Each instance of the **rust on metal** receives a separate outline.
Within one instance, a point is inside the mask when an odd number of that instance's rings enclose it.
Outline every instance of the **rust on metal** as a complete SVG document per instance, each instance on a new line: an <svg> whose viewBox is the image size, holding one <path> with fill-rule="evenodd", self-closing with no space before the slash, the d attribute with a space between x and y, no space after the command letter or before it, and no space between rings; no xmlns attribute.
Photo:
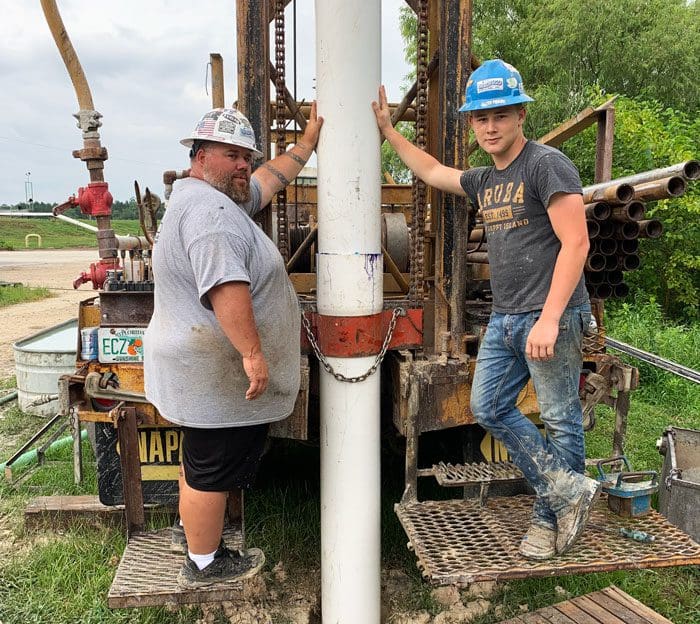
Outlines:
<svg viewBox="0 0 700 624"><path fill-rule="evenodd" d="M153 312L153 291L125 291L100 291L101 327L147 327Z"/></svg>
<svg viewBox="0 0 700 624"><path fill-rule="evenodd" d="M443 360L435 356L425 359L413 359L404 352L393 352L387 359L392 382L391 386L393 394L393 421L401 435L406 435L407 425L415 415L419 432L440 430L476 422L469 406L469 400L475 361L471 359L467 361L456 359ZM529 382L518 395L517 406L525 414L537 414L539 410L533 385Z"/></svg>
<svg viewBox="0 0 700 624"><path fill-rule="evenodd" d="M634 187L629 184L613 181L604 186L598 185L583 188L583 200L585 204L592 203L596 201L606 201L612 203L625 203L631 201L634 196Z"/></svg>
<svg viewBox="0 0 700 624"><path fill-rule="evenodd" d="M331 357L355 357L376 355L380 350L391 320L393 311L385 308L381 313L356 317L342 317L321 315L311 312L305 313L318 340L320 349L324 355ZM422 345L422 309L408 309L405 316L399 316L388 349L414 348ZM301 338L303 352L311 352L311 347L302 329Z"/></svg>
<svg viewBox="0 0 700 624"><path fill-rule="evenodd" d="M476 499L418 502L396 505L396 512L408 536L424 576L433 584L464 586L477 581L490 581L631 569L640 569L700 564L700 546L654 511L640 518L620 518L609 511L604 500L598 501L591 515L591 521L577 545L567 554L545 561L528 560L517 553L520 541L530 520L534 497L530 496L492 497L483 508ZM617 530L622 527L641 530L656 537L654 542L643 543L619 536Z"/></svg>
<svg viewBox="0 0 700 624"><path fill-rule="evenodd" d="M525 477L517 466L511 462L502 462L474 463L456 465L449 463L440 462L432 468L434 476L439 484L446 487L455 487L473 484L489 483L499 481L521 480Z"/></svg>

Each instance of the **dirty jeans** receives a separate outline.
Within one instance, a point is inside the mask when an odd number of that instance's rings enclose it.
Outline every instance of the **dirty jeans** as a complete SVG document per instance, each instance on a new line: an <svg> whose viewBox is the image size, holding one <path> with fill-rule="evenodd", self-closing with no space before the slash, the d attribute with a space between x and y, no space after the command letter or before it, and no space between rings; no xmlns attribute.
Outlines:
<svg viewBox="0 0 700 624"><path fill-rule="evenodd" d="M521 470L536 494L532 520L534 524L556 529L556 513L571 503L579 495L584 483L585 456L581 406L578 393L582 356L581 347L583 331L590 319L590 305L568 307L561 316L553 360L535 361L525 358L526 338L542 311L517 314L492 313L489 323L479 349L471 396L471 409L478 423L504 444L512 460ZM537 428L516 406L517 396L531 377L534 385L540 410L540 418L545 426L546 438L541 435Z"/></svg>

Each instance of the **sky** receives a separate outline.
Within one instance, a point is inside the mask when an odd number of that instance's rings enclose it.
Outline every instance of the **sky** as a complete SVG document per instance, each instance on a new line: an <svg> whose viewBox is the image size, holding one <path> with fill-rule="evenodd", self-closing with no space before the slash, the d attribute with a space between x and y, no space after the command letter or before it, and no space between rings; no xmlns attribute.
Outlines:
<svg viewBox="0 0 700 624"><path fill-rule="evenodd" d="M199 117L211 107L211 81L205 86L210 52L219 52L224 60L225 102L231 103L237 99L236 64L235 0L118 0L58 0L59 11L88 81L96 110L103 114L100 138L109 155L104 174L115 200L128 201L134 194L134 179L162 196L162 171L183 168L188 165L186 150L178 142L190 133ZM0 0L0 204L15 205L31 197L36 201L61 203L90 181L85 163L72 157L72 150L82 149L82 136L72 115L78 111L77 98L37 0ZM382 80L387 86L388 100L396 102L402 98L401 86L409 69L404 59L403 44L398 27L398 11L404 0L382 0ZM296 0L297 40L297 99L312 100L315 60L313 0ZM293 77L292 3L287 8L287 84L292 91Z"/></svg>

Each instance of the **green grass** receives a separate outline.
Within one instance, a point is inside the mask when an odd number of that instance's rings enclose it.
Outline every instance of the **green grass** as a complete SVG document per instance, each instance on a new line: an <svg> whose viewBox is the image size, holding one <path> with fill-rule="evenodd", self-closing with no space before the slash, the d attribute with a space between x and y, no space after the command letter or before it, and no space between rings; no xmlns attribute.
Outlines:
<svg viewBox="0 0 700 624"><path fill-rule="evenodd" d="M41 287L28 287L21 284L16 285L0 286L0 308L14 304L34 301L53 296L47 288Z"/></svg>
<svg viewBox="0 0 700 624"><path fill-rule="evenodd" d="M23 532L21 514L29 498L37 495L95 493L96 474L90 447L85 443L86 477L84 485L73 485L70 448L48 456L53 463L34 472L17 492L0 479L0 529L9 526L19 548L5 560L0 560L0 622L102 623L193 624L202 616L200 609L160 609L108 610L105 599L125 540L121 531L84 525L72 527L60 534L46 531L37 536ZM267 553L266 575L269 580L272 567L281 560L295 583L316 581L320 570L320 519L319 448L286 441L275 444L265 459L256 487L246 498L246 529L249 543L260 547ZM504 608L497 618L492 611L474 622L488 624L519 614L519 605L527 604L530 611L564 600L557 585L574 597L614 584L677 624L696 624L700 619L700 572L696 566L541 578L507 582L490 601ZM644 387L633 394L628 424L626 451L635 470L661 470L662 459L654 443L668 425L700 429L700 402L697 385L640 366ZM407 538L392 509L403 488L403 457L385 449L382 468L382 567L402 570L409 578L402 609L440 612L416 566L415 556L406 547ZM630 309L606 320L611 336L690 366L696 366L698 326L676 329L657 317L632 320ZM14 449L1 443L11 437L15 448L42 424L37 419L21 413L15 406L0 413L0 462ZM610 457L614 416L612 409L600 407L596 429L586 434L588 457ZM12 380L5 380L0 387L12 388ZM281 615L275 624L287 622Z"/></svg>
<svg viewBox="0 0 700 624"><path fill-rule="evenodd" d="M653 299L633 305L623 304L606 322L608 334L614 338L638 348L696 370L700 370L700 322L693 325L674 325L664 318L659 305ZM649 403L669 409L675 414L687 413L700 415L700 386L646 363L624 356L619 356L639 369L640 386L635 395Z"/></svg>
<svg viewBox="0 0 700 624"><path fill-rule="evenodd" d="M78 226L48 217L19 218L15 217L0 217L0 250L20 250L25 249L25 235L30 234L39 234L42 239L42 248L49 249L56 249L90 247L97 247L96 234ZM118 235L141 234L140 227L138 220L112 220L112 227ZM29 248L37 248L36 240L29 240ZM96 221L83 219L85 223L96 226Z"/></svg>

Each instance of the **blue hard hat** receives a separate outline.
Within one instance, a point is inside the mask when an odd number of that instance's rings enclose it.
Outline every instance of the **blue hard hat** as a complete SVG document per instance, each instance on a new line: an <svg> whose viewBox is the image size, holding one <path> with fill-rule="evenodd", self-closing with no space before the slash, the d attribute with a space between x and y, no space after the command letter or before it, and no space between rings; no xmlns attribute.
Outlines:
<svg viewBox="0 0 700 624"><path fill-rule="evenodd" d="M494 108L535 101L525 93L521 75L513 66L499 59L487 60L473 71L467 83L465 95L466 103L459 108L459 112L464 112Z"/></svg>

